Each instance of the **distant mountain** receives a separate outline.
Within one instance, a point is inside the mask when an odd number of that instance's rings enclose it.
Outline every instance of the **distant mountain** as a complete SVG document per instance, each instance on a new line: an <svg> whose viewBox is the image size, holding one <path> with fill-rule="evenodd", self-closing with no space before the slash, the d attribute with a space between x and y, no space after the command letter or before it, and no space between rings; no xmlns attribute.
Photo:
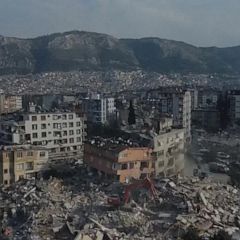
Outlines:
<svg viewBox="0 0 240 240"><path fill-rule="evenodd" d="M240 46L235 47L223 48L212 47L206 48L197 47L181 42L156 38L128 39L118 39L108 35L99 33L72 31L73 32L59 33L32 39L20 39L0 36L0 74L18 73L23 74L39 72L58 71L85 70L109 70L113 69L124 70L134 70L139 69L167 73L171 72L186 73L190 72L195 73L226 73L233 74L240 73Z"/></svg>

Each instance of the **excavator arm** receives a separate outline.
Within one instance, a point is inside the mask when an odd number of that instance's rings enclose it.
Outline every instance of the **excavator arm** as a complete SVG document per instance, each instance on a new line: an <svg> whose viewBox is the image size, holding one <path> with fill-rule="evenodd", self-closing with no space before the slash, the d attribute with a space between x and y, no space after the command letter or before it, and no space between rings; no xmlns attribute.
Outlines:
<svg viewBox="0 0 240 240"><path fill-rule="evenodd" d="M143 188L146 189L148 189L155 200L158 200L158 195L153 183L149 178L145 178L144 180L140 180L136 181L135 182L130 184L125 187L124 192L123 201L121 200L121 196L113 196L108 198L108 204L113 206L117 206L124 205L128 203L129 203L132 191Z"/></svg>
<svg viewBox="0 0 240 240"><path fill-rule="evenodd" d="M141 180L131 184L127 186L126 186L124 194L124 204L127 204L129 202L131 194L132 191L143 188L146 189L148 189L153 197L156 199L158 198L157 192L152 181L148 178L143 179L145 180Z"/></svg>

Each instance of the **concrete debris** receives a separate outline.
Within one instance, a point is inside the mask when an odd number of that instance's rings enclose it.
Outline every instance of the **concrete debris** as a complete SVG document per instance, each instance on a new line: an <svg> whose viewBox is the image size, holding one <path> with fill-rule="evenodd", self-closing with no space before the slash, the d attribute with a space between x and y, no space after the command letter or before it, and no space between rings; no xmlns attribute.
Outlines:
<svg viewBox="0 0 240 240"><path fill-rule="evenodd" d="M161 201L157 202L148 199L143 203L136 198L129 205L118 208L111 207L107 203L107 198L111 193L114 185L100 176L94 177L94 174L89 174L85 168L81 172L68 178L55 178L35 180L22 180L8 188L1 188L0 193L0 222L3 235L0 239L25 240L107 240L135 240L147 239L166 240L181 239L181 235L191 226L197 229L201 235L208 239L221 229L228 231L232 235L239 231L240 225L240 212L239 203L240 197L238 189L232 186L211 182L207 179L202 180L196 179L181 179L177 181L170 179L166 181L156 180L155 185Z"/></svg>

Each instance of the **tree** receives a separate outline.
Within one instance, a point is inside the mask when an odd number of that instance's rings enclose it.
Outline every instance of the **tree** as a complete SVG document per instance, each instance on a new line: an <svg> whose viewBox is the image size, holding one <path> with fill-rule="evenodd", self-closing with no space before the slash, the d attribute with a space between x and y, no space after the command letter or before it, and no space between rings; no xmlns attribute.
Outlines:
<svg viewBox="0 0 240 240"><path fill-rule="evenodd" d="M128 121L129 125L133 125L137 122L136 121L135 111L133 107L133 103L131 99L129 108L128 111L129 109Z"/></svg>

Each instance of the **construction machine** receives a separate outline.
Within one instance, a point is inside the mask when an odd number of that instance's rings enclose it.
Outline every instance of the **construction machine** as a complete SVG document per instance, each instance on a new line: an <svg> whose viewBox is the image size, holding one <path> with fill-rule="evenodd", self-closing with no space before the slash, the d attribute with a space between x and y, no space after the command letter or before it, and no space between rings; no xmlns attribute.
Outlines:
<svg viewBox="0 0 240 240"><path fill-rule="evenodd" d="M117 207L125 205L129 203L130 201L131 195L133 191L140 189L146 189L150 192L154 199L158 201L158 196L157 191L153 183L150 178L144 178L146 179L136 181L130 184L125 186L124 191L123 193L113 195L109 197L108 198L108 204L112 206Z"/></svg>

